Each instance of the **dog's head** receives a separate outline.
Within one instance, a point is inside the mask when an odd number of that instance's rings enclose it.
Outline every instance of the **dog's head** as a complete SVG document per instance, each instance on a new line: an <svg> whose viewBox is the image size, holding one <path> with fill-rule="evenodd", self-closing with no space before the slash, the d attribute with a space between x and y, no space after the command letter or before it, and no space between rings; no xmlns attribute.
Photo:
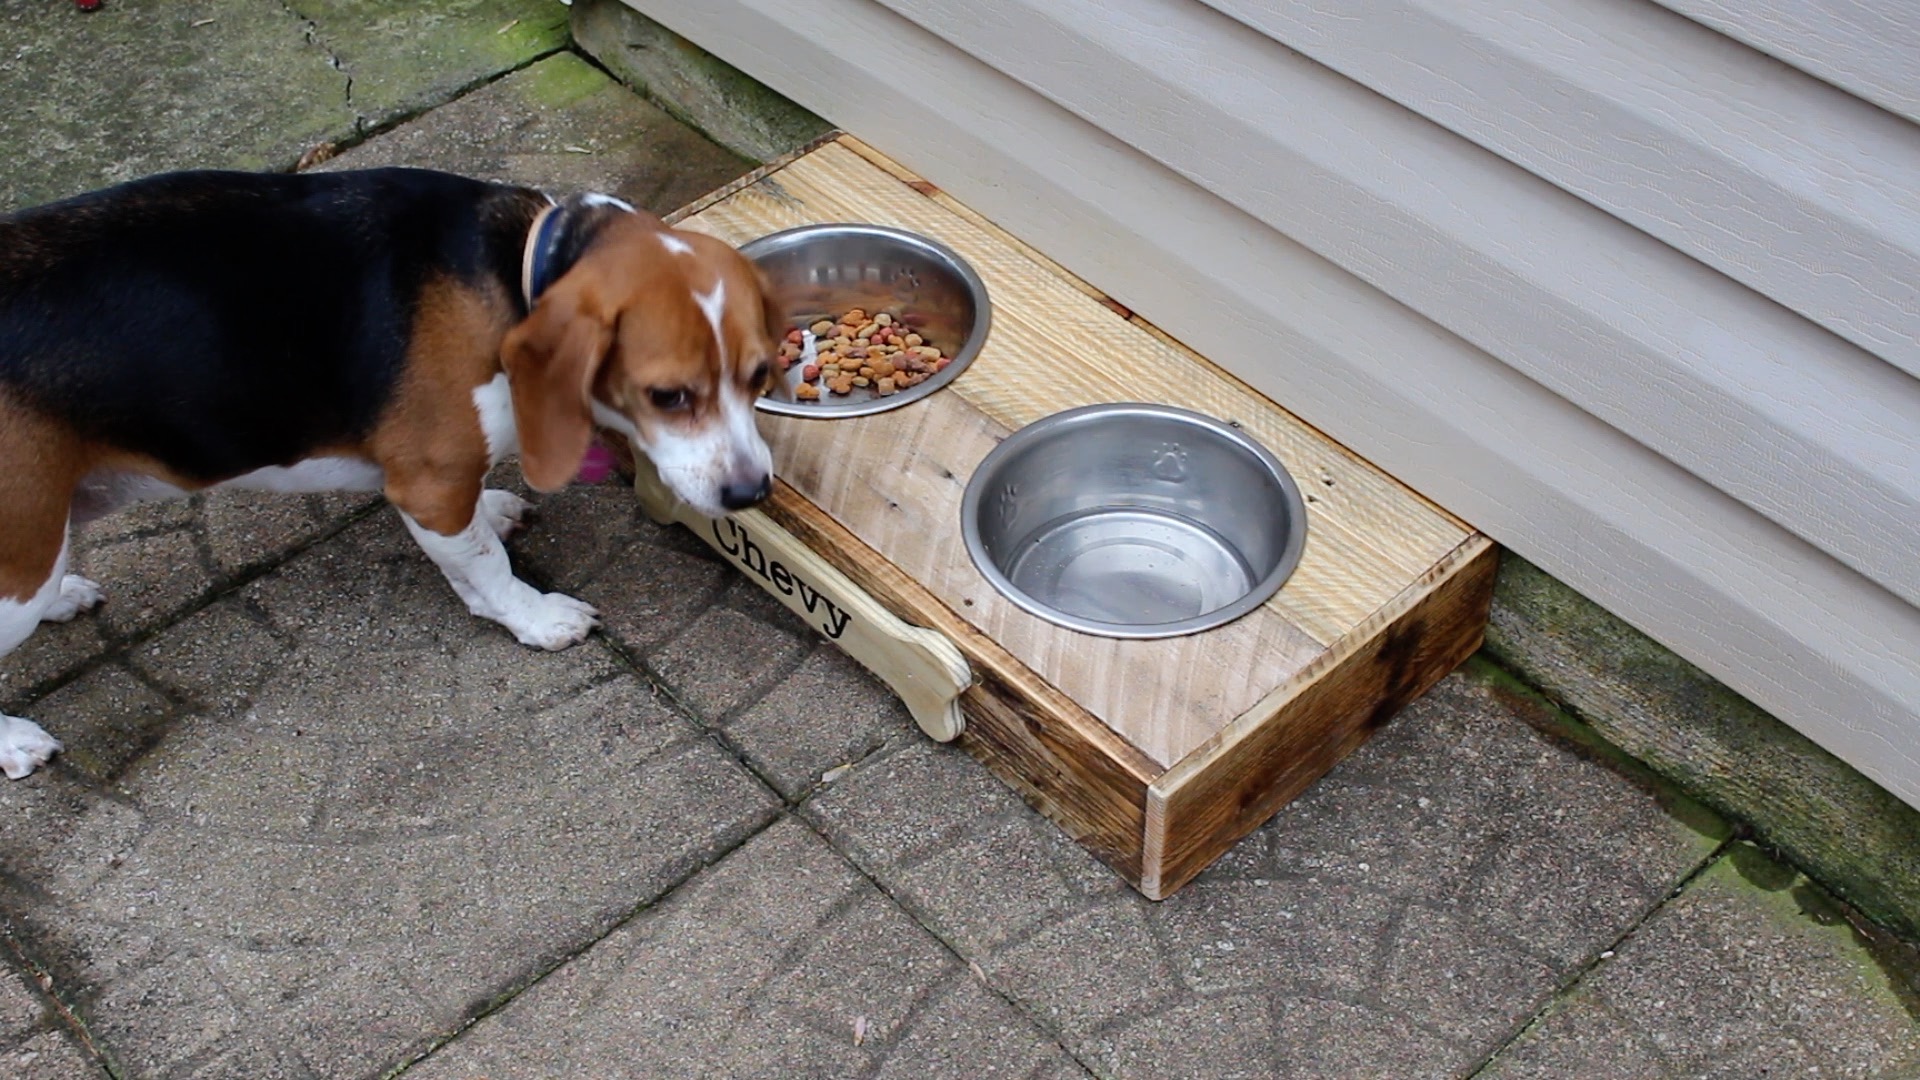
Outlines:
<svg viewBox="0 0 1920 1080"><path fill-rule="evenodd" d="M540 294L528 318L508 333L501 349L520 437L522 470L530 486L547 492L563 486L577 473L597 424L626 434L679 498L704 514L715 517L757 503L771 491L771 455L757 428L755 402L769 383L778 342L785 329L783 313L756 267L727 243L701 234L671 229L652 215L622 210L601 214L568 269Z"/></svg>

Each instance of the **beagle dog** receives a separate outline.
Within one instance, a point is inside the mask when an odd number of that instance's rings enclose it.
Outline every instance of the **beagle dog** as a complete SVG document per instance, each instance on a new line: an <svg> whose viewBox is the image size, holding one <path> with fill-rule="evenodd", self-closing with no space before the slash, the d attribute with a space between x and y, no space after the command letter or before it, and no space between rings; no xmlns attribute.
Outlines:
<svg viewBox="0 0 1920 1080"><path fill-rule="evenodd" d="M533 190L412 168L287 175L202 171L159 175L0 218L0 658L45 621L64 621L100 603L100 587L67 571L70 526L131 503L215 488L382 491L473 614L499 622L526 645L557 650L584 640L598 614L577 598L538 591L514 576L502 541L528 508L516 495L482 487L491 466L516 453L530 487L555 491L574 477L598 426L624 434L684 502L715 518L763 499L771 489L771 458L754 420L785 318L755 266L721 240L681 231L604 194L556 200ZM17 780L45 762L60 744L31 721L0 714L0 771Z"/></svg>

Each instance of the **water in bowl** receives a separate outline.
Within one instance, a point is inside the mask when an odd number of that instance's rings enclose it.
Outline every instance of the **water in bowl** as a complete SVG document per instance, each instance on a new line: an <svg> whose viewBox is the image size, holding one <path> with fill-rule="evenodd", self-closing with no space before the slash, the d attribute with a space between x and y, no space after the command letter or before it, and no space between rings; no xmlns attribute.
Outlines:
<svg viewBox="0 0 1920 1080"><path fill-rule="evenodd" d="M1140 508L1101 508L1052 519L1014 546L1015 556L1006 573L1014 586L1040 602L1069 615L1098 622L1143 626L1166 624L1204 615L1236 602L1251 590L1258 578L1237 550L1216 531L1180 515Z"/></svg>

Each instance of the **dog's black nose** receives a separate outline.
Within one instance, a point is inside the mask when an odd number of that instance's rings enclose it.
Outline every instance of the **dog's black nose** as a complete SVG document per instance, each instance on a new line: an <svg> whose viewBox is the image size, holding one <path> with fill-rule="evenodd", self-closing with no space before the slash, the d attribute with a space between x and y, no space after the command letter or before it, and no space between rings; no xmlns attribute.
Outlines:
<svg viewBox="0 0 1920 1080"><path fill-rule="evenodd" d="M770 474L762 474L757 480L747 483L728 483L723 485L720 492L720 500L723 507L729 511L748 508L764 500L772 493L772 479Z"/></svg>

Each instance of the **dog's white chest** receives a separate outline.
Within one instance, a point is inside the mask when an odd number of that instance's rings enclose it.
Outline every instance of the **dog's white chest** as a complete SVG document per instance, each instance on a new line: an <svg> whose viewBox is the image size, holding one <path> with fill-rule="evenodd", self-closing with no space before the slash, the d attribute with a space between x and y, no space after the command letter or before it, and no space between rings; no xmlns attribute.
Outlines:
<svg viewBox="0 0 1920 1080"><path fill-rule="evenodd" d="M488 383L475 387L472 393L474 405L487 446L490 464L496 464L505 458L519 452L518 434L507 376L500 372Z"/></svg>

